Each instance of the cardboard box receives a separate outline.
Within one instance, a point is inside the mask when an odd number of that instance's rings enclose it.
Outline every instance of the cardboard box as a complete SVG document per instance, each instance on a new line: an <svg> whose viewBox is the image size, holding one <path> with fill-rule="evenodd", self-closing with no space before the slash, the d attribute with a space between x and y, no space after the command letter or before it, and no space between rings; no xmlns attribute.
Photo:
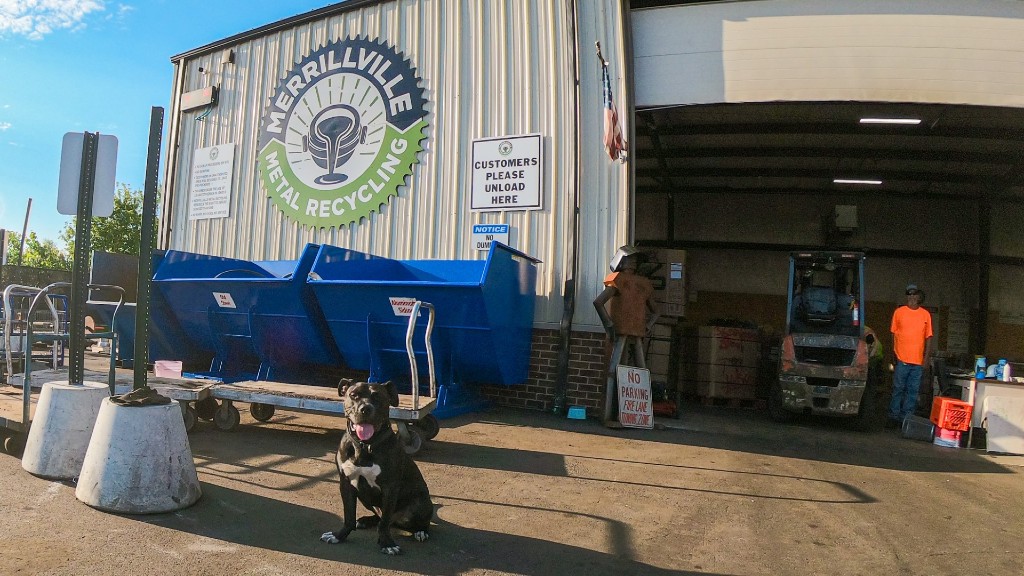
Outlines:
<svg viewBox="0 0 1024 576"><path fill-rule="evenodd" d="M705 383L736 384L753 387L757 384L758 371L756 367L749 367L707 364L697 364L697 380L700 386ZM751 397L753 397L753 389L751 389Z"/></svg>
<svg viewBox="0 0 1024 576"><path fill-rule="evenodd" d="M738 366L756 368L760 365L761 345L758 331L750 329L703 326L699 329L698 350L698 364L705 364Z"/></svg>
<svg viewBox="0 0 1024 576"><path fill-rule="evenodd" d="M652 259L661 265L652 281L655 287L654 299L658 304L658 311L661 316L672 317L681 317L685 315L686 292L686 250L656 249L651 254Z"/></svg>
<svg viewBox="0 0 1024 576"><path fill-rule="evenodd" d="M697 383L697 395L706 398L745 399L753 400L755 397L755 384L746 384L731 382L717 382L713 381L707 382L702 381Z"/></svg>

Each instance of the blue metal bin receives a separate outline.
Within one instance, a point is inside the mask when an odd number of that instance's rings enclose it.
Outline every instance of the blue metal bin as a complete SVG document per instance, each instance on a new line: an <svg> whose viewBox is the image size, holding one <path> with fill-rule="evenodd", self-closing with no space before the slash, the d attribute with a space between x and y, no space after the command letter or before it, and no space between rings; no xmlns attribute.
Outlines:
<svg viewBox="0 0 1024 576"><path fill-rule="evenodd" d="M150 307L148 360L181 360L186 370L201 370L209 367L213 357L213 350L206 351L191 346L188 339L159 292L152 290L150 298ZM117 335L118 349L116 359L122 366L128 368L133 366L134 361L136 326L136 302L126 302L117 314L116 323L112 328ZM85 305L87 315L91 316L98 325L109 327L117 306L117 302L98 299L111 293L100 290L90 292L90 298ZM153 270L157 269L166 254L163 250L153 252ZM121 286L128 292L134 293L134 287ZM107 253L107 257L123 257L123 255Z"/></svg>
<svg viewBox="0 0 1024 576"><path fill-rule="evenodd" d="M408 311L415 299L431 303L436 311L433 346L438 375L438 407L434 414L441 418L480 408L481 401L467 384L517 385L525 383L528 372L535 300L536 259L497 242L492 243L486 260L395 260L377 257L353 262L345 250L330 246L321 246L308 280L339 349L351 368L371 371L371 380L394 380L400 384L409 382L410 366L405 347ZM416 329L417 363L420 373L427 373L422 343L425 321Z"/></svg>
<svg viewBox="0 0 1024 576"><path fill-rule="evenodd" d="M213 352L215 356L209 374L228 382L243 380L275 380L298 383L321 384L332 383L326 372L310 368L342 366L343 362L306 279L321 246L308 243L298 260L266 261L248 261L169 250L154 274L153 289L160 294L195 349ZM338 248L349 260L363 260L368 255Z"/></svg>

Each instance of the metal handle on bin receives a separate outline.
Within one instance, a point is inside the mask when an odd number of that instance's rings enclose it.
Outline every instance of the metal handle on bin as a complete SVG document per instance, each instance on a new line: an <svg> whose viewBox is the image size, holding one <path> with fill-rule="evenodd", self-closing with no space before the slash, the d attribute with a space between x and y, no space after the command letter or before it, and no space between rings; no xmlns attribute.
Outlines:
<svg viewBox="0 0 1024 576"><path fill-rule="evenodd" d="M432 354L431 337L434 324L434 306L430 303L415 300L411 312L406 335L406 350L410 362L413 405L413 410L419 410L418 372L413 345L413 336L421 306L427 308L429 312L425 336L425 343L429 373L430 397L436 397L436 387L434 359Z"/></svg>

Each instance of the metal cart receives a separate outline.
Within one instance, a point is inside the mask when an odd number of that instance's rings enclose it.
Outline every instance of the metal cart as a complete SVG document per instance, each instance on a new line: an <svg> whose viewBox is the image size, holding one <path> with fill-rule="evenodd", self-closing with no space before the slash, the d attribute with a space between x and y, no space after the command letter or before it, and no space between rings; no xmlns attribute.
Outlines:
<svg viewBox="0 0 1024 576"><path fill-rule="evenodd" d="M56 282L42 288L11 284L4 289L2 303L6 377L8 386L0 389L0 431L4 436L4 450L16 454L23 447L32 419L34 404L32 390L42 386L33 384L33 365L37 359L32 352L37 343L45 344L47 351L44 360L48 360L51 369L37 373L37 380L42 382L42 375L47 381L67 377L67 370L61 370L64 352L70 340L66 305L59 311L54 302L66 302L66 297L52 292L57 289L71 287L69 282ZM112 341L111 350L116 349L117 335L112 329L108 331L87 333L86 340L108 339ZM111 394L115 387L115 354L112 354L107 379ZM121 295L119 305L123 304L124 292L120 286L89 284L89 288L115 291ZM16 357L21 359L22 374L16 374ZM49 313L36 314L44 302ZM20 353L15 351L15 342L20 342Z"/></svg>
<svg viewBox="0 0 1024 576"><path fill-rule="evenodd" d="M62 346L47 347L42 350L28 345L26 332L30 323L34 322L38 328L47 328L52 330L54 326L66 330L68 319L67 297L62 294L51 294L49 298L50 310L37 310L30 315L29 311L32 301L39 292L40 288L12 284L4 288L0 305L0 351L3 355L3 361L0 365L0 382L7 383L10 375L21 372L27 360L46 364L55 368L63 365L66 349Z"/></svg>
<svg viewBox="0 0 1024 576"><path fill-rule="evenodd" d="M440 430L439 421L432 413L436 405L436 377L431 339L434 326L434 307L431 303L416 301L410 314L406 333L405 350L409 363L412 386L410 395L400 395L399 406L390 408L390 417L395 423L405 451L410 454L418 453L425 441L434 438ZM249 403L250 414L257 420L263 422L270 420L278 407L295 411L337 415L344 415L344 403L333 388L259 380L250 380L216 384L211 387L211 396L222 401L213 416L215 427L228 432L239 425L240 415L233 402ZM429 369L429 396L420 393L416 358L418 354L426 356ZM416 351L413 340L421 307L428 311L423 350ZM370 382L381 382L383 374L371 372Z"/></svg>

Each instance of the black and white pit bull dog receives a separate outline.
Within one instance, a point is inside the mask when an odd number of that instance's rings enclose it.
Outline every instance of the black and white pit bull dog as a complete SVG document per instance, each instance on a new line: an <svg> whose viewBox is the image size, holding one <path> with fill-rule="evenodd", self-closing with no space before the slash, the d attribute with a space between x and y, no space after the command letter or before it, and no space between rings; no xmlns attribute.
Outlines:
<svg viewBox="0 0 1024 576"><path fill-rule="evenodd" d="M411 533L417 541L427 541L434 509L427 486L416 464L404 450L400 438L392 429L389 417L389 407L398 405L399 398L394 383L374 384L344 380L338 386L339 394L344 398L347 429L336 454L336 462L340 477L340 489L343 506L343 525L339 530L322 534L321 541L334 544L344 541L352 530L377 527L377 543L383 553L394 555L402 552L391 536L391 525ZM373 514L356 519L356 499Z"/></svg>

